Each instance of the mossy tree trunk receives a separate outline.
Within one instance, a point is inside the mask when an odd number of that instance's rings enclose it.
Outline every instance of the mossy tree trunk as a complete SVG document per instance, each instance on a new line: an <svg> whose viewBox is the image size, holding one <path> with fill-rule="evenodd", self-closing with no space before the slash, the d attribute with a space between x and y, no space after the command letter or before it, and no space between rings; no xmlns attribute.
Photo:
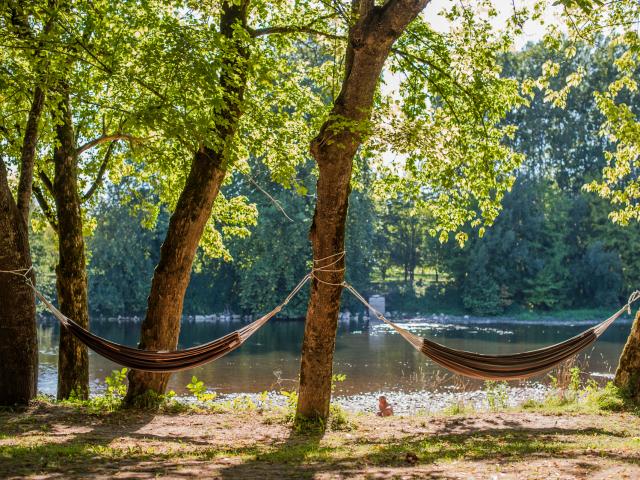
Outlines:
<svg viewBox="0 0 640 480"><path fill-rule="evenodd" d="M361 0L353 3L356 20L349 32L342 87L328 118L311 144L311 153L318 165L317 201L310 233L314 258L321 259L338 254L344 250L344 240L353 160L362 141L371 113L375 91L385 62L394 43L409 24L427 4L429 0L391 0L378 7L373 0ZM328 417L331 394L332 367L338 316L344 276L344 259L340 258L327 272L318 272L312 284L306 319L301 361L299 396L296 416L299 420L324 420ZM338 257L315 265L319 267L334 262Z"/></svg>
<svg viewBox="0 0 640 480"><path fill-rule="evenodd" d="M88 300L85 249L81 206L82 202L78 192L78 157L68 88L63 84L63 100L59 103L58 122L56 129L57 143L54 152L54 162L55 174L53 182L53 194L56 206L59 253L59 258L56 270L56 279L59 307L62 313L85 328L89 328ZM88 349L67 331L61 327L59 345L57 399L65 399L73 395L79 398L88 398L89 388Z"/></svg>
<svg viewBox="0 0 640 480"><path fill-rule="evenodd" d="M0 405L26 404L37 394L38 350L35 310L35 299L32 289L18 276L5 273L0 276ZM29 209L33 169L38 133L38 123L43 107L45 94L41 88L36 87L33 100L26 127L21 155L21 172L18 190L18 202L15 201L10 188L5 164L0 157L0 233L0 270L8 271L31 268L31 261L28 231ZM36 278L31 272L30 277L34 283Z"/></svg>
<svg viewBox="0 0 640 480"><path fill-rule="evenodd" d="M26 404L37 394L38 360L38 348L34 291L18 276L0 273L0 405ZM45 101L45 91L36 85L25 129L21 151L20 166L20 175L16 202L11 191L4 162L0 157L0 269L5 271L27 269L32 266L30 252L28 226L33 175L40 119ZM31 281L35 283L35 276L31 273Z"/></svg>
<svg viewBox="0 0 640 480"><path fill-rule="evenodd" d="M640 309L636 314L630 333L620 358L615 376L614 383L625 392L636 402L640 402Z"/></svg>
<svg viewBox="0 0 640 480"><path fill-rule="evenodd" d="M2 273L0 280L0 405L26 404L34 397L37 391L38 355L37 334L35 318L35 300L33 292L23 279L18 276ZM5 165L0 158L0 233L0 270L15 270L29 268L31 263L27 224L20 214L9 187Z"/></svg>
<svg viewBox="0 0 640 480"><path fill-rule="evenodd" d="M194 155L189 174L170 220L167 233L161 249L159 264L155 268L145 317L142 326L139 348L153 350L172 350L177 349L184 298L189 282L194 258L205 227L211 215L213 204L218 194L226 173L228 150L236 131L241 114L241 105L246 84L248 49L243 40L238 38L234 30L239 27L246 28L247 1L239 2L224 2L220 23L220 31L228 40L229 51L225 53L219 81L224 94L223 106L213 132L213 147L202 146ZM129 373L129 385L125 402L132 406L140 404L139 400L149 391L159 394L165 393L170 374L135 371Z"/></svg>
<svg viewBox="0 0 640 480"><path fill-rule="evenodd" d="M26 404L36 395L38 375L38 347L35 297L30 286L19 276L4 273L0 278L0 405ZM29 239L29 222L35 160L40 129L39 125L46 99L44 76L33 87L32 100L24 128L19 163L20 174L18 183L16 199L13 197L4 160L0 157L0 271L27 270L32 266ZM41 55L42 44L20 2L9 2L5 7L11 12L9 25L5 25L19 38L27 42L33 42L33 54L38 63L36 71L45 72L48 63ZM41 32L45 35L50 33L55 21L53 13L46 22ZM35 275L30 271L30 280L35 285Z"/></svg>

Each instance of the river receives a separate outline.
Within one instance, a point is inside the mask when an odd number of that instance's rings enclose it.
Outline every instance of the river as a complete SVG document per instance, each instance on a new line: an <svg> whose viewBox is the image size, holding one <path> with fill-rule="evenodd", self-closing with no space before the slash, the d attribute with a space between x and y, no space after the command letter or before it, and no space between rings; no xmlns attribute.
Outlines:
<svg viewBox="0 0 640 480"><path fill-rule="evenodd" d="M460 384L460 379L435 366L386 325L354 320L339 324L333 372L346 375L346 380L337 385L336 395L353 395L384 391L412 392L441 389ZM211 389L220 393L255 392L293 388L296 384L304 325L303 321L275 320L268 323L239 349L213 363L173 375L169 386L179 394L184 393L192 375L196 375ZM564 340L587 328L586 322L566 323L528 323L517 321L475 322L473 318L460 322L416 318L402 321L403 325L419 335L426 336L453 348L486 353L506 353L535 349ZM591 347L578 358L579 366L597 377L604 378L613 374L630 329L629 319L620 319ZM56 369L59 326L53 323L44 323L39 326L40 363L39 390L46 394L56 394ZM219 321L205 323L183 322L179 347L189 347L209 341L244 325L238 321ZM93 332L115 342L131 345L137 344L140 324L135 322L97 321L90 326ZM90 357L91 390L96 393L101 390L104 379L117 365L92 353ZM467 387L473 387L477 383L467 382Z"/></svg>

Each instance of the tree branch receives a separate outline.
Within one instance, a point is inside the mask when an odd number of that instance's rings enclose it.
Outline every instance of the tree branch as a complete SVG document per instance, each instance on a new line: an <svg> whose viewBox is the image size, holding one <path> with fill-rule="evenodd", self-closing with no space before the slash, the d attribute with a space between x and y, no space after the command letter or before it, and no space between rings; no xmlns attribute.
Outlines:
<svg viewBox="0 0 640 480"><path fill-rule="evenodd" d="M381 13L380 22L382 26L385 30L398 31L403 32L409 23L414 20L431 0L387 0L380 8Z"/></svg>
<svg viewBox="0 0 640 480"><path fill-rule="evenodd" d="M52 228L58 234L58 227L55 214L50 206L47 201L41 189L38 185L33 185L33 191L34 195L45 217Z"/></svg>
<svg viewBox="0 0 640 480"><path fill-rule="evenodd" d="M115 133L116 134L105 135L96 138L92 140L77 148L76 152L78 156L86 151L91 149L103 143L108 142L112 142L118 140L125 139L134 142L141 139L139 139L129 134Z"/></svg>
<svg viewBox="0 0 640 480"><path fill-rule="evenodd" d="M20 174L17 195L17 207L23 220L27 222L29 217L29 213L32 189L35 160L38 137L38 123L40 119L44 104L45 98L45 92L38 84L35 88L32 105L29 113L21 150L20 167Z"/></svg>
<svg viewBox="0 0 640 480"><path fill-rule="evenodd" d="M28 222L31 201L36 152L39 132L38 125L45 102L45 90L39 80L34 89L33 99L28 116L22 144L20 162L20 173L17 194L17 208L24 222ZM15 6L11 8L11 23L17 31L18 36L28 41L36 38L27 18L22 10L20 3L18 3L19 11ZM41 50L44 46L44 40L40 39L35 47L34 54L38 66L37 71L45 69L48 62L41 57ZM53 29L54 15L50 15L43 27L43 32L45 36Z"/></svg>
<svg viewBox="0 0 640 480"><path fill-rule="evenodd" d="M449 73L439 66L432 62L424 58L411 53L396 48L392 48L392 52L404 58L421 73L423 77L435 87L434 82L430 81L429 77L426 72L416 66L411 60L412 59L422 63L432 68L440 73L450 79L457 88L468 97L473 108L476 113L477 117L481 122L486 135L487 131L486 123L482 114L476 103L476 98Z"/></svg>
<svg viewBox="0 0 640 480"><path fill-rule="evenodd" d="M95 179L93 183L87 192L83 195L82 200L84 202L90 199L98 188L102 185L104 175L107 169L108 164L111 157L115 141L112 141L107 148L107 151L100 166Z"/></svg>
<svg viewBox="0 0 640 480"><path fill-rule="evenodd" d="M271 195L259 185L251 175L247 174L246 176L251 183L271 201L282 213L289 221L293 222L293 220L286 212L279 202Z"/></svg>
<svg viewBox="0 0 640 480"><path fill-rule="evenodd" d="M279 26L267 27L259 29L254 29L247 27L247 29L251 36L255 38L261 36L277 34L306 33L312 35L320 36L332 39L346 40L346 37L326 32L313 28L313 25L323 20L331 19L336 17L335 12L315 19L311 22L305 25L297 26L299 25Z"/></svg>
<svg viewBox="0 0 640 480"><path fill-rule="evenodd" d="M250 29L249 32L253 38L273 34L282 34L305 33L311 35L320 36L331 39L338 40L346 40L345 36L333 34L308 27L302 26L276 26L272 27L268 27L260 29Z"/></svg>
<svg viewBox="0 0 640 480"><path fill-rule="evenodd" d="M38 176L41 181L46 188L49 193L53 194L53 184L51 180L46 174L46 173L42 171L38 171Z"/></svg>

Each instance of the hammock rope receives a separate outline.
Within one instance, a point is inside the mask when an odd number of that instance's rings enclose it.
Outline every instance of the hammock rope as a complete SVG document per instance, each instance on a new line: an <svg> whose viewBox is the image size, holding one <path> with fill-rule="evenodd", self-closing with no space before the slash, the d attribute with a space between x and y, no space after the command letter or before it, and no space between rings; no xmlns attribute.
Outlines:
<svg viewBox="0 0 640 480"><path fill-rule="evenodd" d="M543 373L577 354L597 340L611 324L626 311L631 314L630 306L640 299L640 291L634 291L624 306L604 321L565 341L541 349L510 354L483 354L450 348L426 338L420 337L391 321L375 308L350 284L345 281L337 283L319 278L318 273L329 274L345 271L344 267L338 268L337 264L345 258L345 251L319 259L314 259L312 268L277 307L253 322L220 338L199 346L173 351L161 351L143 350L114 343L92 333L64 315L40 292L36 289L29 276L33 268L1 271L22 277L55 318L80 341L95 352L104 357L126 367L149 372L173 372L187 369L214 361L239 347L260 328L283 309L300 291L310 279L332 286L339 286L345 288L380 320L392 328L417 350L437 364L457 374L487 380L507 380L522 379Z"/></svg>

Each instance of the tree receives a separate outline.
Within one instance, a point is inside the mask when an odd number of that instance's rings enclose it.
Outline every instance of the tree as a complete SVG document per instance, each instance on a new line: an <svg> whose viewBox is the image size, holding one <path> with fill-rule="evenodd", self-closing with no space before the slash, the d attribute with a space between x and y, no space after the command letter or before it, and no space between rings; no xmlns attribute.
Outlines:
<svg viewBox="0 0 640 480"><path fill-rule="evenodd" d="M35 19L31 11L19 2L10 2L2 7L0 19L0 28L9 35L31 46L23 55L14 55L5 49L0 55L3 67L0 73L0 83L4 93L2 105L4 114L0 124L2 139L0 143L0 230L4 233L0 237L0 270L30 272L31 262L28 232L29 213L34 169L42 113L48 86L45 77L50 66L42 47L42 42L46 40L52 28L54 15L49 13ZM0 372L0 405L26 404L37 394L38 359L37 338L35 319L35 298L29 286L17 276L4 273L0 277L0 361L3 366ZM20 171L16 199L13 195L11 178L4 156L14 160ZM28 277L35 282L32 271Z"/></svg>
<svg viewBox="0 0 640 480"><path fill-rule="evenodd" d="M152 282L141 340L141 348L176 348L183 300L200 240L208 253L226 255L221 234L247 235L246 223L255 222L255 211L242 197L226 198L218 194L231 166L241 170L247 165L235 136L239 131L254 142L252 153L260 157L280 183L295 184L293 168L301 159L295 156L296 134L304 133L306 121L291 121L292 113L303 103L310 88L302 86L289 98L272 98L294 85L299 83L294 65L283 76L294 41L278 39L279 31L250 28L247 22L250 10L259 26L266 19L300 20L306 26L295 29L306 36L310 25L296 8L266 9L265 4L230 1L197 9L189 2L106 3L22 1L34 18L22 23L29 25L50 14L55 17L54 27L41 46L56 63L47 80L51 83L46 109L51 112L50 122L45 126L38 175L41 184L34 191L42 211L58 234L60 262L56 274L61 312L88 328L88 305L84 235L91 225L83 203L91 200L107 176L115 183L124 172L135 175L141 183L158 187L160 201L174 209ZM87 349L64 331L61 335L58 397L88 396ZM129 403L149 389L162 393L169 375L152 375L130 372ZM20 24L10 38L10 47L17 52L31 52L37 44ZM133 130L145 133L143 148L127 159L113 142L124 139L134 142ZM288 136L276 142L266 140L273 134L274 124L282 125ZM263 46L260 63L250 62L251 46L257 42ZM27 192L20 188L20 206L31 196L30 184ZM10 8L5 12L9 23L21 18ZM240 122L244 108L249 109L247 125ZM25 176L32 175L33 166L26 161ZM243 102L244 91L251 93L251 101ZM320 102L309 101L307 113ZM219 29L211 28L212 18L219 22Z"/></svg>
<svg viewBox="0 0 640 480"><path fill-rule="evenodd" d="M191 138L192 154L189 172L175 204L152 281L145 318L142 325L140 348L162 350L176 349L184 298L198 245L203 237L219 237L212 228L210 217L224 180L233 168L244 169L242 153L250 153L264 162L270 169L275 180L287 186L297 184L293 179L295 166L303 157L294 155L299 151L297 134L305 134L307 122L301 114L298 122L292 120L293 112L304 111L310 114L319 104L308 99L307 94L312 88L305 86L287 55L293 53L292 41L282 33L307 36L316 23L322 24L324 19L310 16L305 2L301 7L283 4L280 9L269 9L264 3L243 0L221 2L220 6L210 10L208 5L188 19L198 24L197 30L206 37L196 39L195 59L189 50L181 49L162 51L166 36L157 34L152 36L147 53L150 64L155 64L154 59L161 58L159 68L173 74L174 65L166 60L180 61L179 53L197 64L191 79L208 94L204 102L212 105L186 125L196 134ZM143 402L147 392L164 393L170 375L131 371L126 399L128 405ZM286 22L295 26L284 29L273 27L254 28L248 23L253 19L259 25L269 20ZM173 19L170 35L183 47L183 33L179 20ZM184 99L183 82L179 82L179 88L170 91L178 101ZM203 99L197 95L194 107L202 107ZM147 75L152 79L158 75L147 66ZM241 148L238 136L245 142ZM196 12L190 2L189 10Z"/></svg>
<svg viewBox="0 0 640 480"><path fill-rule="evenodd" d="M397 265L402 266L405 286L410 289L414 288L415 270L422 260L425 239L431 226L428 220L428 212L419 210L410 197L407 201L400 196L398 198L385 201L381 212L384 229L382 233L387 240L385 254Z"/></svg>
<svg viewBox="0 0 640 480"><path fill-rule="evenodd" d="M35 186L34 193L42 212L58 235L58 249L59 261L56 270L57 291L60 311L86 328L89 323L83 217L83 203L91 199L100 186L114 156L114 141L131 137L120 130L113 132L106 131L123 119L122 110L108 109L109 94L103 94L105 105L87 107L88 99L97 92L109 92L114 86L112 71L95 67L80 54L95 48L111 61L115 61L117 49L106 50L105 32L110 26L104 22L106 16L89 17L82 2L73 5L66 2L23 2L34 18L51 16L52 21L46 38L39 42L39 47L48 53L48 61L57 67L50 68L47 77L49 84L47 99L42 108L51 114L44 117L45 122L40 135L40 153L33 163L37 166L40 185ZM63 329L60 336L58 376L58 398L67 398L73 394L80 398L88 398L88 350L68 332ZM17 52L29 48L30 39L18 33L9 37L11 49ZM87 155L108 142L109 146L102 150L103 156Z"/></svg>
<svg viewBox="0 0 640 480"><path fill-rule="evenodd" d="M407 155L402 176L397 170L385 180L392 190L400 188L415 195L427 206L437 220L442 237L470 220L477 226L495 218L503 191L511 184L510 173L520 158L500 143L514 129L495 125L519 99L516 82L501 79L494 52L508 45L508 36L493 38L489 22L477 21L477 16L464 5L449 12L451 20L459 20L462 26L448 35L436 34L419 16L428 1L390 0L379 6L370 0L355 1L347 23L344 64L341 89L309 149L318 166L317 201L310 235L316 268L307 312L301 362L299 397L297 419L327 419L330 402L333 352L345 264L343 256L347 211L354 157L371 129L371 120L374 109L378 84L388 56L398 53L392 69L407 76L401 91L402 102L394 102L389 123L394 130L385 132L394 142L395 152ZM381 107L374 112L374 118L383 111Z"/></svg>

